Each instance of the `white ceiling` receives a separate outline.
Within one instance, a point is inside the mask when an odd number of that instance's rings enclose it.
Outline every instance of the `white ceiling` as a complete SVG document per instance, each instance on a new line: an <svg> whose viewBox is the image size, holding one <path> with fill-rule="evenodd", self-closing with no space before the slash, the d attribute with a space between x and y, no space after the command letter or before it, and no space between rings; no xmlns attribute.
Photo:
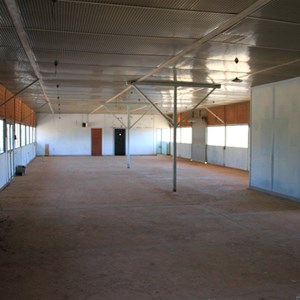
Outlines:
<svg viewBox="0 0 300 300"><path fill-rule="evenodd" d="M127 83L131 81L139 81L139 87L147 97L155 103L165 113L171 112L173 105L173 87L151 85L143 86L142 81L180 81L221 84L221 88L214 91L201 105L209 106L245 101L250 99L250 88L253 86L300 76L300 0L294 0L184 0L113 0L109 1L93 0L0 0L0 82L15 94L39 77L39 82L31 86L19 97L37 112L86 113L121 112L126 110L124 103L134 103L130 109L134 112L143 114L148 108L143 97ZM211 89L205 88L178 88L178 111L190 109L202 100ZM231 82L235 77L241 78L243 82ZM233 60L238 57L238 64Z"/></svg>

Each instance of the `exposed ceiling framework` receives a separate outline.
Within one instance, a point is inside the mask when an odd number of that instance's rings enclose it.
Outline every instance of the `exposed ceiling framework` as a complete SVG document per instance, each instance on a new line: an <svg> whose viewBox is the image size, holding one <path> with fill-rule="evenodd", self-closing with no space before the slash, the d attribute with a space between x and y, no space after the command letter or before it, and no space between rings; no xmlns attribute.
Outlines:
<svg viewBox="0 0 300 300"><path fill-rule="evenodd" d="M258 85L300 76L300 2L296 0L204 0L200 1L192 0L111 0L107 1L95 0L26 0L0 0L0 82L14 94L21 90L38 78L39 82L30 87L19 97L37 112L86 113L106 113L108 108L114 114L126 112L126 103L133 105L131 112L143 114L149 110L140 94L128 84L128 82L151 81L177 81L198 82L210 84L221 84L221 88L211 92L202 104L207 107L250 100L250 87ZM143 92L165 113L171 112L173 105L173 91L171 87L147 85L143 87ZM189 110L208 94L209 88L181 87L178 90L178 112ZM232 82L236 76L242 82Z"/></svg>

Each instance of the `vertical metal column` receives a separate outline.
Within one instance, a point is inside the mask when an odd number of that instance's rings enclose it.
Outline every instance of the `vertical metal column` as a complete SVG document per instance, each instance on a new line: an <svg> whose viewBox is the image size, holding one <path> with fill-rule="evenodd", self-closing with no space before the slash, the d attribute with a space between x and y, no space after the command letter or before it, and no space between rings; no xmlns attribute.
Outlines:
<svg viewBox="0 0 300 300"><path fill-rule="evenodd" d="M174 89L174 98L173 117L173 192L176 192L177 188L177 86L175 86Z"/></svg>
<svg viewBox="0 0 300 300"><path fill-rule="evenodd" d="M130 149L130 107L131 106L127 105L127 168L130 168L131 166Z"/></svg>

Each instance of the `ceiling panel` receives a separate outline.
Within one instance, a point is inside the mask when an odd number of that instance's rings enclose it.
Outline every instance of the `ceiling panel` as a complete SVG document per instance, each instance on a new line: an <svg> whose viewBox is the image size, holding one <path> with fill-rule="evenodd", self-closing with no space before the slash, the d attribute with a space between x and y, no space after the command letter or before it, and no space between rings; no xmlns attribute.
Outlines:
<svg viewBox="0 0 300 300"><path fill-rule="evenodd" d="M230 18L231 15L226 14L187 10L183 11L177 10L172 10L150 9L146 7L97 5L79 2L57 2L54 6L51 1L45 3L39 0L18 1L21 10L24 23L26 29L36 28L42 30L54 30L58 31L82 33L88 34L97 33L114 35L160 37L198 38L206 34L214 28Z"/></svg>
<svg viewBox="0 0 300 300"><path fill-rule="evenodd" d="M300 24L295 24L279 22L275 22L267 20L259 19L254 19L248 18L232 29L228 30L225 35L236 35L244 37L236 42L238 44L252 45L253 46L278 49L287 50L293 50L300 51L300 38L294 38L300 36Z"/></svg>
<svg viewBox="0 0 300 300"><path fill-rule="evenodd" d="M81 52L84 57L84 52L95 53L129 54L133 55L135 54L140 55L144 54L149 55L173 55L177 53L185 47L194 41L190 39L178 39L172 38L168 39L164 38L150 38L134 37L103 35L86 34L72 33L74 34L66 33L60 33L28 30L28 37L33 50L40 49Z"/></svg>
<svg viewBox="0 0 300 300"><path fill-rule="evenodd" d="M0 22L0 27L13 27L13 23L10 17L6 6L3 0L1 0L0 3L0 17L1 15Z"/></svg>
<svg viewBox="0 0 300 300"><path fill-rule="evenodd" d="M205 101L205 105L210 106L249 100L251 87L257 85L300 76L299 68L300 52L300 13L299 0L271 0L269 4L250 14L229 29L203 43L202 38L253 4L257 0L201 0L113 0L109 1L79 0L31 0L25 1L17 0L20 12L19 32L24 30L23 39L28 40L47 95L53 105L54 112L89 113L107 101L118 102L139 102L144 101L138 93L128 91L115 98L118 94L128 88L127 81L146 80L178 80L202 83L218 83L222 85L220 89L215 90ZM4 2L0 0L0 81L14 93L25 87L35 79L35 73L21 44ZM171 112L173 105L173 88L142 86L143 91L165 112ZM37 111L50 112L42 91L40 84L36 84L21 95L22 99ZM179 110L189 109L206 96L208 89L178 88L180 105ZM122 103L117 105L110 105L112 110L119 113L127 109ZM135 104L136 113L145 112L143 104L139 107ZM194 51L186 50L196 42L200 43ZM238 83L232 81L236 76L242 80ZM102 106L97 112L107 112ZM238 57L238 63L233 62ZM57 67L53 64L57 60Z"/></svg>
<svg viewBox="0 0 300 300"><path fill-rule="evenodd" d="M249 6L255 2L255 0L245 0L241 1L231 0L201 0L203 1L195 0L163 0L165 1L157 0L133 0L129 1L119 0L110 0L106 1L100 0L76 0L72 2L86 2L98 4L105 4L110 5L114 4L118 5L135 6L139 6L143 7L167 9L180 10L186 10L209 11L220 12L233 13L237 13L241 11Z"/></svg>
<svg viewBox="0 0 300 300"><path fill-rule="evenodd" d="M153 68L159 65L165 61L170 58L170 56L158 55L154 56L148 55L137 55L115 54L97 53L85 52L85 53L73 51L39 50L35 50L35 56L38 63L48 63L53 64L57 60L59 64L58 69L59 69L61 64L68 64L77 65L77 68L80 69L85 65L92 66L107 66L112 67L116 66L133 67L146 67Z"/></svg>
<svg viewBox="0 0 300 300"><path fill-rule="evenodd" d="M300 22L300 1L290 0L273 0L273 1L261 9L256 12L251 16L253 16L266 19L270 19L275 20L287 22L293 22L299 24Z"/></svg>
<svg viewBox="0 0 300 300"><path fill-rule="evenodd" d="M81 76L86 79L103 75L107 75L109 76L114 75L118 75L122 74L126 76L136 76L140 77L147 72L153 68L132 67L126 66L127 67L113 66L110 67L106 66L83 65L79 67L77 66L79 65L59 63L56 68L53 63L39 63L40 71L47 77L51 76L59 79L68 77L77 76Z"/></svg>

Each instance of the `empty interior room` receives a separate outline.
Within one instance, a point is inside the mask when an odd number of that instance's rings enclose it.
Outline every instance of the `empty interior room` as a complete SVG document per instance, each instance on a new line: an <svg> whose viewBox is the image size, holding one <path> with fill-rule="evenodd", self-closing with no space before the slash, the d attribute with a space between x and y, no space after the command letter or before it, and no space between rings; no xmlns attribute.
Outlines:
<svg viewBox="0 0 300 300"><path fill-rule="evenodd" d="M300 17L300 2L296 0L166 0L162 1L130 0L0 0L0 298L6 300L68 299L139 300L290 300L300 299Z"/></svg>

